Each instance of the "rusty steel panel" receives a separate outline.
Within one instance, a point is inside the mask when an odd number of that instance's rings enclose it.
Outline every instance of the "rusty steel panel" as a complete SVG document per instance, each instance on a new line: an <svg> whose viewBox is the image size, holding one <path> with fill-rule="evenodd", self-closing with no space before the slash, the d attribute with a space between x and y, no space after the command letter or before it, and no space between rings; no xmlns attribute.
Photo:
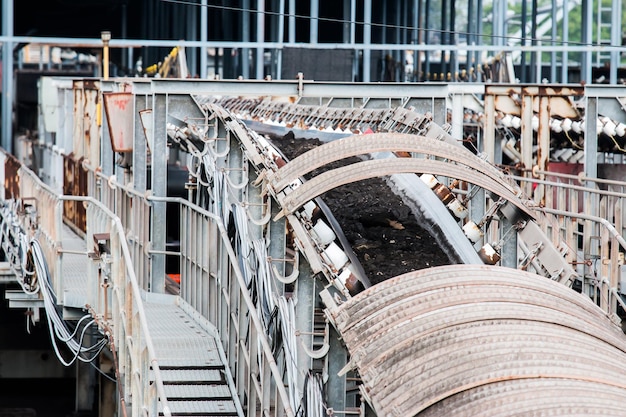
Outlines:
<svg viewBox="0 0 626 417"><path fill-rule="evenodd" d="M115 152L131 152L133 149L134 123L134 107L133 94L129 92L115 92L113 93L103 93L103 100L112 148Z"/></svg>
<svg viewBox="0 0 626 417"><path fill-rule="evenodd" d="M100 115L99 92L97 82L89 80L75 80L73 83L73 147L72 152L76 158L87 157L94 166L99 166L99 159Z"/></svg>
<svg viewBox="0 0 626 417"><path fill-rule="evenodd" d="M83 115L84 109L84 93L82 81L75 80L73 83L72 93L73 91L73 136L72 134L73 142L73 147L71 151L74 155L81 156L85 156L85 150L83 137L84 133L83 124L84 126L84 119Z"/></svg>
<svg viewBox="0 0 626 417"><path fill-rule="evenodd" d="M64 163L64 175L63 192L66 195L81 196L88 196L87 170L82 165L84 158L75 159L74 155L64 156L63 165ZM64 220L72 224L80 231L86 232L86 209L83 202L75 201L64 201Z"/></svg>
<svg viewBox="0 0 626 417"><path fill-rule="evenodd" d="M455 416L574 415L614 415L626 398L626 385L622 383L626 365L626 339L622 331L589 298L551 280L516 269L482 265L452 265L417 271L393 278L368 289L339 306L330 306L327 312L339 330L363 381L361 389L371 401L379 416Z"/></svg>
<svg viewBox="0 0 626 417"><path fill-rule="evenodd" d="M86 80L83 82L84 88L84 111L83 115L84 121L84 140L85 152L84 157L89 159L90 163L94 166L100 166L100 137L101 115L100 94L98 82L91 80Z"/></svg>
<svg viewBox="0 0 626 417"><path fill-rule="evenodd" d="M21 198L20 187L20 181L18 172L21 166L20 162L13 156L9 154L6 154L5 164L4 169L4 177L5 199L17 199Z"/></svg>

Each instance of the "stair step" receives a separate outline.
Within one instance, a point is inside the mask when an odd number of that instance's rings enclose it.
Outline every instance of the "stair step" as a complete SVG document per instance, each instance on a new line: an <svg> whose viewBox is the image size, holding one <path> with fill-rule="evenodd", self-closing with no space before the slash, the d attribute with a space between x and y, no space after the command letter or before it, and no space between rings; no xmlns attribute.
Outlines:
<svg viewBox="0 0 626 417"><path fill-rule="evenodd" d="M209 384L166 384L164 387L166 396L168 401L191 400L232 400L232 394L227 385Z"/></svg>
<svg viewBox="0 0 626 417"><path fill-rule="evenodd" d="M216 369L161 369L161 375L164 383L166 384L189 383L187 384L200 383L210 384L219 383L225 383L225 378L222 370ZM150 380L154 380L153 376Z"/></svg>
<svg viewBox="0 0 626 417"><path fill-rule="evenodd" d="M172 416L236 416L237 412L233 400L222 400L208 401L204 400L202 401L172 401L168 402ZM158 415L163 415L161 409Z"/></svg>

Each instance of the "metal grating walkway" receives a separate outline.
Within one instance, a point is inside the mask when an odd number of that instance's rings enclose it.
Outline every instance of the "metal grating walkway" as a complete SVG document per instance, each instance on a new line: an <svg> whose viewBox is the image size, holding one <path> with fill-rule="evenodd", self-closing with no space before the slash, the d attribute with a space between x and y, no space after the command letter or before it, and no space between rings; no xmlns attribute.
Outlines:
<svg viewBox="0 0 626 417"><path fill-rule="evenodd" d="M239 416L241 408L233 392L229 370L222 359L224 355L217 337L217 332L208 322L200 323L186 312L178 296L161 294L146 294L144 305L149 330L155 349L165 388L165 393L173 416ZM68 227L64 225L62 248L72 252L64 254L62 268L63 280L63 301L65 307L84 308L88 296L87 280L87 263L92 261L87 257L85 241L78 236ZM148 380L155 381L151 374Z"/></svg>
<svg viewBox="0 0 626 417"><path fill-rule="evenodd" d="M215 332L194 320L179 306L174 303L179 299L174 296L158 296L160 302L146 302L144 306L148 319L150 333L154 343L165 386L166 395L173 415L200 416L237 416L238 414L234 397L228 383L228 371L224 364Z"/></svg>

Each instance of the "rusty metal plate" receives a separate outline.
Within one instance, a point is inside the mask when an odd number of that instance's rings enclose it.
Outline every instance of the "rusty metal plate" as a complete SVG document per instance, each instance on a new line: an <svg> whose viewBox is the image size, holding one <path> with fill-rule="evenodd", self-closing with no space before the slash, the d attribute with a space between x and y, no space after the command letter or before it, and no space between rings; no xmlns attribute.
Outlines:
<svg viewBox="0 0 626 417"><path fill-rule="evenodd" d="M83 196L88 196L88 181L87 170L82 165L84 158L78 160L74 159L73 153L68 156L64 156L63 162L64 166L64 176L63 191L64 195ZM80 230L86 233L86 209L83 202L75 201L63 201L64 211L64 220L70 223Z"/></svg>
<svg viewBox="0 0 626 417"><path fill-rule="evenodd" d="M327 312L339 330L363 381L361 389L371 401L379 416L491 416L614 415L626 398L626 385L622 382L626 367L626 338L621 330L587 297L551 280L516 269L482 265L452 265L417 271L393 278L370 288L339 306L330 306Z"/></svg>
<svg viewBox="0 0 626 417"><path fill-rule="evenodd" d="M4 177L5 199L17 199L21 198L20 187L20 183L19 176L18 172L21 166L20 162L12 155L7 154L4 164Z"/></svg>
<svg viewBox="0 0 626 417"><path fill-rule="evenodd" d="M133 93L129 92L116 92L114 93L103 93L103 100L112 148L116 152L130 152L133 150L134 120L134 110Z"/></svg>

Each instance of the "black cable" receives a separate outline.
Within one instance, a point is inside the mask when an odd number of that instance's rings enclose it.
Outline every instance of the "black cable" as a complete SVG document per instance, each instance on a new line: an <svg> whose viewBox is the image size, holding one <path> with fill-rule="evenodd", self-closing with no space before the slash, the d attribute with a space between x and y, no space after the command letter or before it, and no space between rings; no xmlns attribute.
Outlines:
<svg viewBox="0 0 626 417"><path fill-rule="evenodd" d="M426 28L422 28L410 26L371 22L368 23L335 18L317 17L313 17L305 15L283 13L264 10L262 11L240 7L208 4L204 5L193 1L185 0L160 0L162 2L210 8L229 11L255 13L262 13L269 16L292 17L301 19L305 19L344 24L349 23L354 23L358 25L366 25L374 27L397 29L419 30L432 33L462 35L481 38L498 39L536 42L543 41L543 39L536 39L525 37L519 37L500 35L486 34L474 32ZM572 41L565 41L553 39L549 41L559 45L584 46L596 46L598 44ZM609 44L602 46L607 47L619 48L623 45L615 45ZM420 47L416 43L415 48Z"/></svg>

